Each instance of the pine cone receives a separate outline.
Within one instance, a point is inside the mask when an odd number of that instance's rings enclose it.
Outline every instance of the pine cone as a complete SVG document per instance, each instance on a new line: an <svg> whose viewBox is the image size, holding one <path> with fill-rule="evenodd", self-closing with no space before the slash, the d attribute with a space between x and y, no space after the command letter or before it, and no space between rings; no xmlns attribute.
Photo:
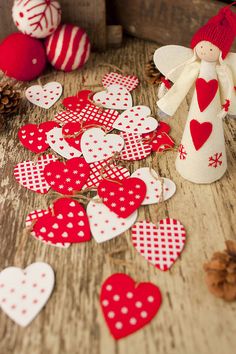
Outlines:
<svg viewBox="0 0 236 354"><path fill-rule="evenodd" d="M9 83L0 83L0 115L9 115L17 112L20 103L21 97L20 92L16 90L14 86L13 86Z"/></svg>
<svg viewBox="0 0 236 354"><path fill-rule="evenodd" d="M161 78L162 76L160 72L156 67L153 60L153 54L155 53L152 53L150 59L146 64L145 67L145 71L146 77L148 82L154 85L156 85L160 83L161 82Z"/></svg>
<svg viewBox="0 0 236 354"><path fill-rule="evenodd" d="M217 252L213 254L212 260L204 265L204 269L206 272L206 282L210 292L216 296L222 298L227 301L231 301L236 300L236 241L230 240L226 240L226 250L222 252Z"/></svg>

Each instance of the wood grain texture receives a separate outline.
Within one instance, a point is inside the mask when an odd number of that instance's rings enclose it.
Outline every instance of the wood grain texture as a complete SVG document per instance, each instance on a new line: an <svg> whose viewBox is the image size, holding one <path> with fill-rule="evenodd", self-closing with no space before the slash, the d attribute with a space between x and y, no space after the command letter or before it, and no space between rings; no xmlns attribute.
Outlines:
<svg viewBox="0 0 236 354"><path fill-rule="evenodd" d="M94 240L88 243L73 245L68 250L49 247L22 233L26 215L34 209L45 207L46 197L27 190L17 184L13 176L13 168L16 163L28 158L32 158L33 154L22 147L17 138L17 132L20 126L29 122L36 123L52 119L54 114L60 107L60 102L48 111L25 104L22 113L11 123L8 131L1 135L0 148L2 167L1 176L0 223L1 227L0 252L0 270L11 265L25 267L35 261L46 261L54 268L56 276L56 286L51 298L42 312L27 328L19 328L0 310L0 354L7 354L139 354L233 354L236 346L235 329L236 303L226 303L214 297L208 292L204 280L203 263L209 259L214 251L224 249L224 240L236 238L235 211L236 190L235 143L235 135L236 121L228 118L225 123L225 132L228 161L228 171L221 180L211 185L196 185L184 180L179 176L174 167L175 153L167 152L159 157L158 164L155 168L160 175L171 179L177 184L177 193L163 204L140 208L138 220L148 219L155 223L163 217L173 217L180 220L187 230L187 244L183 254L170 271L162 272L147 263L132 247L129 231L113 240L103 244L96 244ZM116 342L110 335L99 306L99 294L102 282L109 276L117 272L125 272L139 281L150 281L159 286L163 295L163 304L158 314L148 326L123 340ZM126 41L122 48L110 50L103 54L93 54L84 72L88 84L100 83L103 75L110 70L98 65L104 62L114 64L121 68L128 66L132 72L140 77L141 85L133 94L135 104L144 104L151 107L154 115L156 111L156 88L146 84L143 75L144 66L156 44L133 39ZM43 83L56 79L63 84L65 97L76 93L82 86L82 73L77 71L70 73L53 72L47 77L41 79ZM189 96L174 117L168 119L174 139L179 143L186 119ZM132 266L118 265L107 261L106 254L122 248L117 257L132 262ZM150 158L132 165L132 170L149 164Z"/></svg>

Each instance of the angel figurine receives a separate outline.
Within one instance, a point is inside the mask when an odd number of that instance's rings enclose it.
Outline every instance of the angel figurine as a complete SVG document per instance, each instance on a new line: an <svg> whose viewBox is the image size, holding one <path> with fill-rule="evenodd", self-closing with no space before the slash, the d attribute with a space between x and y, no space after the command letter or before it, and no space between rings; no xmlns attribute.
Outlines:
<svg viewBox="0 0 236 354"><path fill-rule="evenodd" d="M236 15L229 9L232 4L223 8L202 27L194 35L191 42L191 49L175 45L167 45L156 50L154 56L154 64L165 77L159 89L157 105L160 111L169 116L173 116L193 85L194 91L183 135L176 160L176 168L182 177L192 182L202 184L212 183L223 176L227 168L227 164L223 126L223 119L227 114L236 116L236 95L235 91L236 77L236 54L229 52L236 35ZM173 82L173 86L169 88L169 80Z"/></svg>

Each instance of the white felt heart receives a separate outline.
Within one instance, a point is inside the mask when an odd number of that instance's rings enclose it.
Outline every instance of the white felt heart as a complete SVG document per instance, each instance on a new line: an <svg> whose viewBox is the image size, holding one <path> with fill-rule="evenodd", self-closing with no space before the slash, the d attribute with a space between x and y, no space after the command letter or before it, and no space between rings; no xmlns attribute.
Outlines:
<svg viewBox="0 0 236 354"><path fill-rule="evenodd" d="M118 217L115 213L109 210L109 208L102 203L98 201L96 203L96 197L88 203L87 208L87 215L88 215L91 232L96 242L101 243L112 239L121 234L130 228L135 222L137 218L137 210L127 218L122 218Z"/></svg>
<svg viewBox="0 0 236 354"><path fill-rule="evenodd" d="M115 84L109 86L106 91L97 92L93 97L94 102L101 104L103 107L112 109L123 110L127 109L131 107L132 107L132 97L130 93L124 86Z"/></svg>
<svg viewBox="0 0 236 354"><path fill-rule="evenodd" d="M37 262L32 264L23 270L16 267L9 267L0 272L0 305L3 311L14 321L21 326L25 327L34 319L44 306L48 300L52 292L54 285L54 274L53 270L49 264L41 262Z"/></svg>
<svg viewBox="0 0 236 354"><path fill-rule="evenodd" d="M55 128L46 133L47 137L47 142L50 147L57 153L63 157L67 159L69 159L75 157L80 157L81 155L82 154L80 150L76 149L68 144L66 140L64 138L62 132L62 128Z"/></svg>
<svg viewBox="0 0 236 354"><path fill-rule="evenodd" d="M25 95L28 100L32 103L42 108L48 109L54 105L57 102L60 97L62 93L62 85L58 82L50 82L43 86L39 85L30 86L27 90L26 89Z"/></svg>
<svg viewBox="0 0 236 354"><path fill-rule="evenodd" d="M147 167L143 168L141 168L136 170L132 175L131 177L135 177L139 178L145 182L147 189L146 196L143 202L142 201L142 205L145 205L154 204L164 200L164 201L170 198L174 195L176 191L176 187L175 183L171 180L166 178L158 177L158 175L155 170L151 169L151 170Z"/></svg>
<svg viewBox="0 0 236 354"><path fill-rule="evenodd" d="M81 149L86 162L90 163L106 159L112 156L117 152L121 151L124 145L124 139L120 136L116 134L106 134L102 129L98 128L92 128L85 131L81 138Z"/></svg>
<svg viewBox="0 0 236 354"><path fill-rule="evenodd" d="M131 108L130 108L122 113L118 118L113 125L113 128L126 132L133 132L141 134L148 133L153 131L157 128L158 124L158 122L155 118L151 117L150 116L151 112L149 107L145 106L135 106Z"/></svg>

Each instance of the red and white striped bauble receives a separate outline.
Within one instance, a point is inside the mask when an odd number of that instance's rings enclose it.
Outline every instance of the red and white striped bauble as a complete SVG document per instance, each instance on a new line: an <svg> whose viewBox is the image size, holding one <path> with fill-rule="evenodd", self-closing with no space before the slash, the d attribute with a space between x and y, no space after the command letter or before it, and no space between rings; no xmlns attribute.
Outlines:
<svg viewBox="0 0 236 354"><path fill-rule="evenodd" d="M61 26L49 37L45 41L47 57L52 66L59 70L62 70L66 72L81 68L87 61L89 57L90 51L90 42L88 36L85 31L81 28L70 24L66 24Z"/></svg>

